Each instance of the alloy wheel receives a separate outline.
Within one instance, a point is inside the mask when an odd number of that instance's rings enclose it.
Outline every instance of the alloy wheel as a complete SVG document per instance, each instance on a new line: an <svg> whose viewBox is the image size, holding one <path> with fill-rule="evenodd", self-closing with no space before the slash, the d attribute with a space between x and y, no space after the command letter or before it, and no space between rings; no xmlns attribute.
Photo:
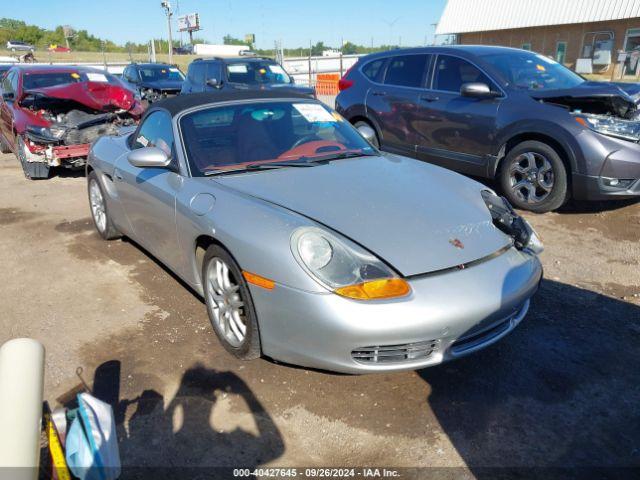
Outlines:
<svg viewBox="0 0 640 480"><path fill-rule="evenodd" d="M105 207L103 194L95 178L90 180L89 190L90 204L93 217L98 230L102 233L106 232L107 222L106 209Z"/></svg>
<svg viewBox="0 0 640 480"><path fill-rule="evenodd" d="M208 265L206 276L206 299L213 316L213 320L218 331L230 345L237 348L243 344L247 333L247 320L245 314L245 305L240 292L240 285L233 275L225 261L218 257L213 257Z"/></svg>
<svg viewBox="0 0 640 480"><path fill-rule="evenodd" d="M550 195L554 186L554 173L552 164L545 156L537 152L525 152L515 158L510 168L509 177L510 187L514 194L523 202L530 204L540 203Z"/></svg>

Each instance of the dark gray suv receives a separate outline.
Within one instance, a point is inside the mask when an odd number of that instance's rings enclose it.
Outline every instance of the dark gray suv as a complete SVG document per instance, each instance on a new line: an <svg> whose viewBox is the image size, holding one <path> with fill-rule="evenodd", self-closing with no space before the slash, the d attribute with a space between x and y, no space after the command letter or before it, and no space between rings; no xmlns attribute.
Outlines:
<svg viewBox="0 0 640 480"><path fill-rule="evenodd" d="M505 196L517 207L539 212L557 209L571 197L589 200L640 198L640 87L636 84L590 82L549 58L529 51L501 47L479 46L451 46L389 51L362 57L340 82L340 93L336 101L336 109L350 121L373 143L386 150L428 161L466 174L497 179Z"/></svg>
<svg viewBox="0 0 640 480"><path fill-rule="evenodd" d="M235 58L221 58L199 59L194 60L189 66L186 80L182 86L181 94L204 92L213 92L225 90L275 90L285 92L292 92L315 97L314 89L300 85L296 85L284 68L272 59L259 57L237 57Z"/></svg>

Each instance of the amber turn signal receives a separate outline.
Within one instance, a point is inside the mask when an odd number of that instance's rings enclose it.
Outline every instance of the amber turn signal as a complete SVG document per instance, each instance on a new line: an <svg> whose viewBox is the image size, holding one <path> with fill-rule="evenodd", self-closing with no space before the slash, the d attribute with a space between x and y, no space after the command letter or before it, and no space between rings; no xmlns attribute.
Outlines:
<svg viewBox="0 0 640 480"><path fill-rule="evenodd" d="M589 129L589 125L585 119L580 117L574 117L575 121L580 124L584 127Z"/></svg>
<svg viewBox="0 0 640 480"><path fill-rule="evenodd" d="M354 285L339 288L335 290L336 294L349 298L363 300L384 299L400 297L407 295L410 291L410 286L405 280L398 278L385 279L375 280Z"/></svg>
<svg viewBox="0 0 640 480"><path fill-rule="evenodd" d="M245 271L243 271L243 276L247 282L269 290L274 289L275 285L275 281L260 276L256 274Z"/></svg>

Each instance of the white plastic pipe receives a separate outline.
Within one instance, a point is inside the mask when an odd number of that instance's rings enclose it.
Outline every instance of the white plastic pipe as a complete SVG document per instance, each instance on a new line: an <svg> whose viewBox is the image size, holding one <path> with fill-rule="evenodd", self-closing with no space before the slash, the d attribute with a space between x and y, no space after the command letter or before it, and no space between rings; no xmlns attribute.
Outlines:
<svg viewBox="0 0 640 480"><path fill-rule="evenodd" d="M36 479L38 474L43 393L45 351L42 344L33 339L23 338L9 341L0 348L0 479L4 480L9 475L14 479Z"/></svg>

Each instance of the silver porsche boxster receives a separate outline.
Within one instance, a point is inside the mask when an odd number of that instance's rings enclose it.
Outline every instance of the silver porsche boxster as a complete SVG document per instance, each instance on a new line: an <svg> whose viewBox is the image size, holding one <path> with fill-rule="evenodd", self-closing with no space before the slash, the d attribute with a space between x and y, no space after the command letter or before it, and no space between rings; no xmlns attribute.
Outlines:
<svg viewBox="0 0 640 480"><path fill-rule="evenodd" d="M204 297L213 328L225 348L239 358L250 359L263 355L283 362L336 371L354 373L414 369L437 364L474 352L504 337L523 320L543 273L537 256L543 247L533 229L506 201L481 184L450 171L415 160L378 151L336 112L315 100L285 92L236 91L181 96L154 103L135 131L98 139L88 157L87 172L90 207L97 230L105 240L125 235L146 249Z"/></svg>

